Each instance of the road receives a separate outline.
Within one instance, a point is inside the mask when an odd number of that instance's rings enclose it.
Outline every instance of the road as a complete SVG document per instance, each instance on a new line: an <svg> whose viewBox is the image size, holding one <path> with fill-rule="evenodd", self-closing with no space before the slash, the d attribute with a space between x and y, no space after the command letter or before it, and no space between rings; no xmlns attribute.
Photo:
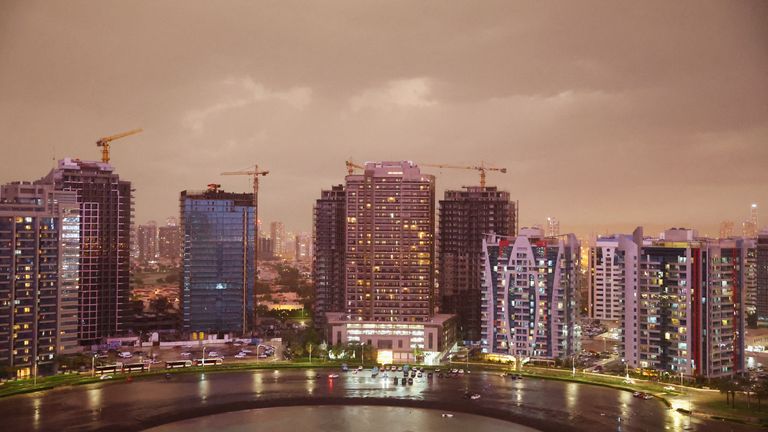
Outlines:
<svg viewBox="0 0 768 432"><path fill-rule="evenodd" d="M5 432L18 431L102 430L119 431L139 430L171 421L221 412L265 406L331 404L360 404L413 406L469 412L498 417L543 430L599 431L604 430L641 431L681 430L690 424L691 430L722 431L755 431L759 429L741 425L690 418L668 408L658 400L636 399L628 392L597 386L529 378L517 381L500 377L498 373L478 372L457 378L425 379L408 386L394 385L391 379L371 378L368 371L359 374L345 373L334 379L328 377L329 370L257 370L240 372L173 375L170 380L157 376L126 382L109 382L58 389L0 399L0 414ZM482 394L481 399L470 401L463 398L466 390Z"/></svg>

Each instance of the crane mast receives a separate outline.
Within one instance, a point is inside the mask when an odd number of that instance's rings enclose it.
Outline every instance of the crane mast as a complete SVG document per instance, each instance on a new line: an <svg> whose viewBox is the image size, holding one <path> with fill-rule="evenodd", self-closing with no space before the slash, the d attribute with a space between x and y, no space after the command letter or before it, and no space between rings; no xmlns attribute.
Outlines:
<svg viewBox="0 0 768 432"><path fill-rule="evenodd" d="M256 328L258 317L258 291L258 235L258 204L259 176L266 176L270 171L259 171L258 165L254 165L252 170L245 170L230 172L224 172L220 175L241 175L252 176L253 186L254 227L254 267L253 290L253 329ZM244 336L247 331L247 300L246 296L247 278L247 271L244 271L243 296L243 316L242 327ZM247 236L247 231L245 231L243 236Z"/></svg>

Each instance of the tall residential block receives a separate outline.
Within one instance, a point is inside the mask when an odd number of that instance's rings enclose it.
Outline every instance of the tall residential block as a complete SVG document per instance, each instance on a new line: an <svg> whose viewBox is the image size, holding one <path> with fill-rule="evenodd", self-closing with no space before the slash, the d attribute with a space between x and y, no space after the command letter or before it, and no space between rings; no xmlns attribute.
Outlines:
<svg viewBox="0 0 768 432"><path fill-rule="evenodd" d="M768 230L763 230L759 235L757 240L756 255L756 296L755 300L756 306L756 312L760 321L768 321Z"/></svg>
<svg viewBox="0 0 768 432"><path fill-rule="evenodd" d="M182 234L180 226L177 223L175 218L169 218L166 225L158 228L158 255L161 260L176 262L180 262L182 247Z"/></svg>
<svg viewBox="0 0 768 432"><path fill-rule="evenodd" d="M131 291L130 284L130 266L131 232L133 212L133 200L131 182L120 179L113 166L107 163L65 158L47 176L35 183L40 184L52 184L56 190L76 192L80 210L80 226L79 307L79 338L81 344L87 345L101 342L104 338L121 334L126 331L123 323Z"/></svg>
<svg viewBox="0 0 768 432"><path fill-rule="evenodd" d="M57 191L50 185L36 185L28 183L11 183L0 188L0 365L15 368L17 376L24 377L34 373L35 366L50 367L56 355L78 353L78 279L80 242L79 238L80 218L76 192Z"/></svg>
<svg viewBox="0 0 768 432"><path fill-rule="evenodd" d="M286 248L287 242L285 227L283 223L278 221L275 221L270 224L270 230L271 236L273 243L273 253L275 257L281 258L286 256L287 252Z"/></svg>
<svg viewBox="0 0 768 432"><path fill-rule="evenodd" d="M642 229L638 228L632 236L620 236L619 248L623 256L625 277L624 296L624 314L621 325L622 356L630 367L662 371L677 375L710 377L715 378L731 375L744 369L744 314L745 262L749 245L744 239L735 238L714 240L698 237L695 231L681 228L667 230L661 239L642 239Z"/></svg>
<svg viewBox="0 0 768 432"><path fill-rule="evenodd" d="M633 242L632 235L614 235L612 236L602 236L593 241L589 251L588 272L589 294L588 311L590 319L619 323L624 316L625 284L625 279L633 275L626 273L624 248L619 246L625 242Z"/></svg>
<svg viewBox="0 0 768 432"><path fill-rule="evenodd" d="M246 333L252 329L254 315L254 243L255 235L253 195L249 193L231 193L218 189L218 185L210 185L206 191L182 191L180 198L181 225L184 238L183 249L181 292L180 299L184 331L223 332Z"/></svg>
<svg viewBox="0 0 768 432"><path fill-rule="evenodd" d="M547 238L541 228L522 228L518 236L501 236L490 234L483 239L483 258L481 336L482 351L492 357L507 359L567 359L579 350L579 328L577 324L577 285L580 257L580 246L574 234Z"/></svg>
<svg viewBox="0 0 768 432"><path fill-rule="evenodd" d="M367 162L363 173L346 176L346 202L345 311L341 313L327 313L331 343L361 342L374 345L381 352L389 353L392 361L422 360L429 363L436 361L439 354L454 338L453 315L435 315L434 298L435 270L434 220L435 200L435 181L433 176L422 173L417 165L409 161L391 162Z"/></svg>
<svg viewBox="0 0 768 432"><path fill-rule="evenodd" d="M346 246L345 239L346 199L344 185L337 185L328 190L321 191L321 197L316 201L313 211L313 234L314 254L312 258L312 277L315 288L314 309L314 324L319 329L324 329L327 323L325 313L330 312L345 312L345 258Z"/></svg>
<svg viewBox="0 0 768 432"><path fill-rule="evenodd" d="M446 313L457 314L459 334L464 340L480 340L481 287L483 239L486 234L493 233L505 236L516 235L516 225L517 203L511 200L509 192L499 190L495 187L479 187L473 186L458 190L445 190L444 199L439 202L439 254L439 271L440 311Z"/></svg>
<svg viewBox="0 0 768 432"><path fill-rule="evenodd" d="M146 225L138 225L136 239L138 246L138 261L142 264L146 264L157 260L158 256L158 229L157 224L153 221L149 221Z"/></svg>

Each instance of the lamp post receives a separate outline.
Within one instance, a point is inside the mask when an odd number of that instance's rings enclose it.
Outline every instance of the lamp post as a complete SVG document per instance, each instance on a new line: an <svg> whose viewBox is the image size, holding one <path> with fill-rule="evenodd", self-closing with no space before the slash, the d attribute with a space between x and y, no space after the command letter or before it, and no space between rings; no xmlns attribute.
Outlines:
<svg viewBox="0 0 768 432"><path fill-rule="evenodd" d="M206 346L203 346L202 353L202 366L204 369L205 365L205 354Z"/></svg>
<svg viewBox="0 0 768 432"><path fill-rule="evenodd" d="M94 377L95 377L95 359L97 355L98 354L93 354L92 357L92 361L91 376Z"/></svg>
<svg viewBox="0 0 768 432"><path fill-rule="evenodd" d="M575 367L575 360L576 356L574 353L572 356L572 376L575 377L576 370Z"/></svg>

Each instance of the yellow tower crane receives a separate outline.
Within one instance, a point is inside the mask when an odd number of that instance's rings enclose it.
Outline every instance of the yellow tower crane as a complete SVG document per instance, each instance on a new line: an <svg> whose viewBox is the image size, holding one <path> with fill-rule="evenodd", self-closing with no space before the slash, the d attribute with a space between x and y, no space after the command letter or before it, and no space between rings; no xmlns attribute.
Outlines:
<svg viewBox="0 0 768 432"><path fill-rule="evenodd" d="M486 171L492 171L506 173L508 169L502 168L486 166L484 162L481 162L480 165L474 166L462 166L442 164L420 164L420 166L427 167L442 168L475 170L480 172L480 186L485 188L486 182Z"/></svg>
<svg viewBox="0 0 768 432"><path fill-rule="evenodd" d="M353 161L350 159L351 160L346 160L345 163L347 169L348 175L352 175L353 174L355 169L365 170L365 167L357 164Z"/></svg>
<svg viewBox="0 0 768 432"><path fill-rule="evenodd" d="M253 317L252 330L256 328L258 317L257 307L258 305L258 236L258 203L259 181L259 176L266 176L270 171L259 171L258 165L254 165L252 169L247 169L238 171L221 173L221 175L241 175L252 176L253 186L254 227L254 251L253 255L254 263L253 294ZM243 271L243 319L242 326L243 334L247 335L247 323L246 304L247 271ZM244 235L244 245L247 245L247 235Z"/></svg>
<svg viewBox="0 0 768 432"><path fill-rule="evenodd" d="M102 162L109 163L110 159L110 143L113 141L132 135L137 134L143 131L143 129L140 128L129 131L106 137L100 138L96 143L97 147L102 147Z"/></svg>

